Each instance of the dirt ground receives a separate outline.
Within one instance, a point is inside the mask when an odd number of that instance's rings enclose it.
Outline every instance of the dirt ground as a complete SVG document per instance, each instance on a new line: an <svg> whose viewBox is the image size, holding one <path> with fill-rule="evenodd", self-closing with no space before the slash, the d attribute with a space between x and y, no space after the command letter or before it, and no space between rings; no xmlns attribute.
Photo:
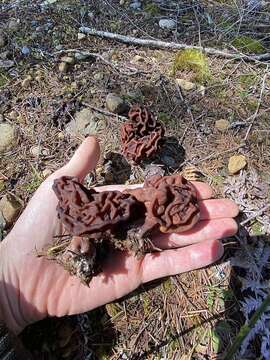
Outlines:
<svg viewBox="0 0 270 360"><path fill-rule="evenodd" d="M106 126L96 131L102 146L102 156L110 151L119 152L119 128L124 118L106 112L106 95L116 93L131 105L138 103L148 106L166 128L166 135L176 138L184 150L176 165L167 167L168 173L182 171L185 166L193 163L202 180L213 185L216 196L224 196L224 183L233 176L227 171L230 156L243 154L247 162L247 171L254 168L269 190L270 142L269 132L270 82L267 63L237 60L205 55L208 76L201 78L197 67L176 66L176 52L135 46L90 36L78 40L79 27L83 25L120 34L207 46L235 51L238 36L252 37L261 44L263 53L269 51L269 7L250 10L240 8L241 2L206 1L202 2L188 1L141 2L141 10L131 9L129 0L119 5L119 1L56 1L48 6L37 0L31 4L26 1L2 1L0 7L0 28L5 32L6 44L0 52L8 51L8 59L15 63L8 69L0 68L0 110L3 120L16 128L17 137L11 149L0 155L0 176L4 185L0 188L0 198L8 192L14 193L26 204L46 176L67 161L84 136L70 136L65 128L82 108L93 108L103 116ZM210 267L166 279L146 285L120 301L83 315L60 319L48 319L27 328L21 336L24 343L33 353L35 359L221 359L227 347L231 344L244 320L238 304L242 299L239 290L239 275L229 261L240 246L238 238L224 239L225 253L220 262ZM74 62L64 73L58 69L63 55L74 55L79 49L101 55ZM159 20L165 17L177 19L177 30L160 29ZM136 170L131 179L114 175L115 182L143 181L143 171ZM179 92L175 79L185 79L196 85L191 89ZM216 121L221 119L229 120L227 128L221 132L217 127ZM15 32L7 26L12 18L20 21ZM254 341L253 348L259 357L259 338ZM245 225L250 232L258 223L253 221ZM258 52L241 47L240 51L251 55ZM88 183L98 178L96 173L87 178ZM98 168L102 172L102 159Z"/></svg>

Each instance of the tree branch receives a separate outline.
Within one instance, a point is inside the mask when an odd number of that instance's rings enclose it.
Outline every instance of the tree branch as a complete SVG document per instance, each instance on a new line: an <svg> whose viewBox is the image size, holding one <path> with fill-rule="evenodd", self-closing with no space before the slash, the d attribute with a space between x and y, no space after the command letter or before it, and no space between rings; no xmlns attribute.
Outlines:
<svg viewBox="0 0 270 360"><path fill-rule="evenodd" d="M123 43L142 46L146 46L151 48L166 49L171 50L192 49L199 50L207 54L230 59L234 59L239 60L243 59L248 61L259 62L270 61L270 53L267 53L259 55L247 55L239 53L234 53L213 48L198 46L188 45L183 43L167 42L161 40L143 39L124 35L103 31L99 31L92 28L86 27L80 27L79 31L86 34L113 40L122 42Z"/></svg>

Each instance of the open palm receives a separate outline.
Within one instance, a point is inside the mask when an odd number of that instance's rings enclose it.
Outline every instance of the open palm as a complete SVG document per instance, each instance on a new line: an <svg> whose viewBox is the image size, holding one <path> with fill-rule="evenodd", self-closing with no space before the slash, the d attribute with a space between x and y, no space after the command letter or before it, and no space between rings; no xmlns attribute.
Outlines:
<svg viewBox="0 0 270 360"><path fill-rule="evenodd" d="M84 312L119 298L135 289L141 284L165 276L172 275L202 267L214 262L222 256L223 252L222 244L217 240L223 237L232 235L237 231L237 226L233 218L238 212L237 206L229 200L223 199L210 199L212 194L211 188L206 184L194 182L200 199L201 219L192 230L179 234L161 235L153 241L156 245L164 250L157 254L147 254L140 260L123 252L115 251L104 265L104 271L91 280L89 287L82 284L78 278L72 276L56 263L36 256L35 249L40 250L53 242L53 237L62 234L63 230L56 213L57 198L52 190L52 184L54 179L64 175L71 176L76 176L83 180L87 173L96 167L99 156L99 145L94 137L89 137L80 146L68 164L63 167L50 176L38 189L12 230L1 244L0 253L0 316L12 330L18 333L27 325L48 316L61 316ZM106 189L120 189L124 186L107 186Z"/></svg>

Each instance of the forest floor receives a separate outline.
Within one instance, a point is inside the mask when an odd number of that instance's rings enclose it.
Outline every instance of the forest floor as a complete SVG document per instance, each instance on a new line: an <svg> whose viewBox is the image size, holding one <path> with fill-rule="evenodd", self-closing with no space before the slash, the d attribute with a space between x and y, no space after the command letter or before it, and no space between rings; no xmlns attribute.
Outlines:
<svg viewBox="0 0 270 360"><path fill-rule="evenodd" d="M0 7L0 35L5 39L0 53L0 123L6 123L16 130L16 137L8 151L2 152L0 160L0 198L9 193L15 194L25 205L46 176L68 160L85 134L70 134L68 126L85 107L89 110L92 132L100 138L103 158L109 152L119 152L119 129L124 117L108 113L106 98L109 93L114 93L130 105L138 103L146 105L165 126L167 136L183 150L164 160L167 173L181 171L185 165L194 165L202 180L212 184L216 197L229 196L243 205L231 188L252 180L255 172L260 185L267 188L267 195L256 201L257 211L269 200L270 168L270 77L267 63L217 57L208 55L202 57L180 60L177 52L129 45L92 36L77 35L81 26L142 38L148 38L217 48L252 55L270 51L269 5L265 4L259 8L237 7L236 2L210 1L141 1L98 1L61 1L2 1ZM245 319L240 310L244 294L240 292L240 277L230 260L241 247L239 236L224 240L225 253L222 259L213 266L166 279L144 286L126 298L87 314L60 319L48 319L27 328L22 335L23 343L34 353L34 358L43 359L220 359L234 339ZM263 237L264 243L269 245L269 229L264 222L270 217L269 210L262 219L253 218L244 225L249 235ZM111 182L125 183L143 180L143 170L127 175L115 173L102 179L102 183ZM228 172L229 158L234 155L244 155L247 165L241 172L233 175ZM165 18L175 21L174 29L163 29L158 22ZM256 337L251 346L252 354L260 355L260 337ZM105 172L102 158L97 173L87 178L89 183ZM66 55L73 59L69 65L58 66ZM80 57L82 50L100 55L86 58ZM253 212L240 215L239 221L243 221Z"/></svg>

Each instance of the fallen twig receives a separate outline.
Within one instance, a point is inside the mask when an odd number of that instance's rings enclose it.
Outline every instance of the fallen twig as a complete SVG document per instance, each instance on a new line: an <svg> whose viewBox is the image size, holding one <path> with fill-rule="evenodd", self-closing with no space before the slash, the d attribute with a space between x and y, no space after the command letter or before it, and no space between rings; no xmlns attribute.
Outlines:
<svg viewBox="0 0 270 360"><path fill-rule="evenodd" d="M260 90L260 95L256 109L254 114L252 117L251 123L250 124L248 128L245 136L244 141L246 141L248 137L252 127L253 126L256 119L258 115L259 110L261 106L263 94L265 89L266 81L266 80L268 73L269 66L267 66L262 82L261 91Z"/></svg>
<svg viewBox="0 0 270 360"><path fill-rule="evenodd" d="M185 100L181 89L179 85L176 82L176 88L178 93L181 100L184 104L186 107L188 113L190 117L195 130L198 136L198 138L201 138L196 122L191 109L189 105Z"/></svg>
<svg viewBox="0 0 270 360"><path fill-rule="evenodd" d="M123 116L113 113L103 109L98 108L90 104L83 102L82 105L83 105L90 108L95 111L100 113L106 116L115 117L116 117L122 121L127 121L127 118Z"/></svg>
<svg viewBox="0 0 270 360"><path fill-rule="evenodd" d="M270 208L270 204L268 204L261 209L257 211L252 215L246 219L241 222L240 225L242 226L246 224L257 217L258 216L262 215L264 212Z"/></svg>
<svg viewBox="0 0 270 360"><path fill-rule="evenodd" d="M92 28L86 27L80 27L79 31L86 34L100 37L118 41L128 44L143 46L154 48L163 49L173 50L190 49L194 49L199 50L207 54L225 58L234 59L238 60L243 59L248 61L259 62L266 62L270 60L270 53L267 53L259 55L248 55L237 53L239 52L233 53L228 51L218 50L218 49L192 45L188 45L184 43L166 42L161 40L143 39L104 31L100 31Z"/></svg>

